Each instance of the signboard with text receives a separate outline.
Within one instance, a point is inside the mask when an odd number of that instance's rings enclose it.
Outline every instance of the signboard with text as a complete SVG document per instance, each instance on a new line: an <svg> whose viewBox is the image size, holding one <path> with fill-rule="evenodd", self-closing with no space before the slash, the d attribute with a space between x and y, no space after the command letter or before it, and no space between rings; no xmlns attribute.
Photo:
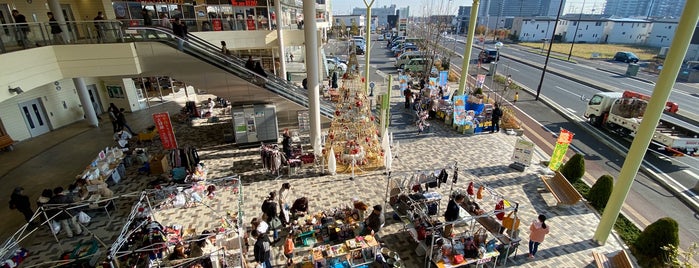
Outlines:
<svg viewBox="0 0 699 268"><path fill-rule="evenodd" d="M515 144L514 151L511 160L514 162L522 164L525 166L529 166L531 163L532 155L534 148L534 143L530 141L522 139L518 139Z"/></svg>
<svg viewBox="0 0 699 268"><path fill-rule="evenodd" d="M165 150L177 149L178 147L169 115L166 111L163 113L159 113L153 114L154 123L158 131L161 142Z"/></svg>

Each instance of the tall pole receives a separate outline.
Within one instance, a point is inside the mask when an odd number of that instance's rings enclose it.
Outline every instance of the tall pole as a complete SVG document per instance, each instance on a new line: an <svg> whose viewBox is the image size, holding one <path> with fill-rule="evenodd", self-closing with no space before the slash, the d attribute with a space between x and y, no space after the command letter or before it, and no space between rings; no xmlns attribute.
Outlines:
<svg viewBox="0 0 699 268"><path fill-rule="evenodd" d="M280 62L280 69L278 70L278 74L281 78L286 79L286 58L283 38L282 25L282 9L281 5L280 0L274 0L274 5L276 10L276 14L277 36L279 44L279 56L278 58Z"/></svg>
<svg viewBox="0 0 699 268"><path fill-rule="evenodd" d="M659 121L674 84L689 46L691 39L699 18L699 1L686 1L685 7L681 16L664 66L659 76L637 132L629 150L599 224L592 239L601 245L605 244L638 171L654 133L655 128Z"/></svg>
<svg viewBox="0 0 699 268"><path fill-rule="evenodd" d="M557 26L563 6L564 0L561 0L559 6L559 7L554 25L553 32L550 40L546 58L544 66L537 89L535 100L538 101L546 71L547 69L547 65L549 61L552 45Z"/></svg>
<svg viewBox="0 0 699 268"><path fill-rule="evenodd" d="M303 0L304 29L305 45L307 83L309 104L308 104L310 116L310 134L311 142L313 146L314 154L318 156L321 154L320 133L321 133L320 118L319 85L319 52L317 28L317 22L315 16L315 12L316 0Z"/></svg>
<svg viewBox="0 0 699 268"><path fill-rule="evenodd" d="M468 71L471 58L472 51L472 47L475 33L477 17L478 16L479 0L473 0L471 10L468 27L468 31L466 37L466 44L463 56L462 68L459 82L459 86L457 95L464 95L466 83L468 79Z"/></svg>
<svg viewBox="0 0 699 268"><path fill-rule="evenodd" d="M367 0L363 0L365 4L366 8L366 23L365 30L366 34L365 65L365 74L364 93L367 94L368 92L370 76L370 65L371 43L371 8L375 0L371 0L371 2L367 2Z"/></svg>
<svg viewBox="0 0 699 268"><path fill-rule="evenodd" d="M571 45L569 53L567 60L570 61L570 60L572 53L574 44L576 40L577 34L579 27L580 22L584 8L585 2L585 0L583 0L583 1L580 14L579 15L578 22L577 20L574 36Z"/></svg>

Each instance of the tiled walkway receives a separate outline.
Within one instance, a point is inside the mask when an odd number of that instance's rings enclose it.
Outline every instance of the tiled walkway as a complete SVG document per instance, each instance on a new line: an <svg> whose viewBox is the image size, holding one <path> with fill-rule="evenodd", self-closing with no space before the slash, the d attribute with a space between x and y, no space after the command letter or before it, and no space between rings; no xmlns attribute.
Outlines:
<svg viewBox="0 0 699 268"><path fill-rule="evenodd" d="M539 167L530 167L523 173L508 168L516 137L501 133L471 136L462 136L436 122L432 122L432 131L418 136L410 113L403 109L402 100L398 92L394 92L391 126L395 141L399 141L398 157L393 164L393 177L407 176L417 171L440 168L457 161L460 168L459 180L454 189L465 189L469 182L476 181L487 185L513 202L518 202L523 223L522 234L523 242L516 257L508 262L508 266L531 267L579 267L592 266L592 250L608 253L622 248L617 238L610 238L606 246L598 247L590 239L600 218L583 204L565 208L556 207L551 193L542 193L543 185L538 176ZM218 178L238 173L243 179L245 222L258 215L263 198L271 191L277 191L283 182L291 182L294 197L306 196L310 198L310 212L347 205L354 196L371 205L383 204L387 178L381 171L361 173L352 181L347 174L316 176L309 168L299 173L309 175L275 180L262 170L257 149L237 149L234 145L223 143L223 130L230 125L223 122L216 124L202 123L196 127L175 123L175 131L180 145L190 145L198 148L202 161L209 170L208 178ZM73 125L19 145L15 152L0 154L0 163L16 159L27 159L12 167L0 166L3 176L1 180L4 185L24 185L33 201L42 189L70 183L72 179L95 155L97 151L111 143L111 126L105 125L93 129ZM164 211L158 219L164 225L175 224L194 227L198 230L211 229L218 226L220 218L227 211L236 209L235 197L231 191L219 191L214 199L203 201L214 210L200 206L187 209L171 209ZM59 234L60 243L56 243L45 226L19 244L31 250L33 256L26 263L33 264L56 260L60 253L70 250L80 241L86 241L90 237L66 238ZM89 211L94 220L87 227L109 246L118 234L135 200L132 196L119 199L111 222L102 211ZM415 254L416 245L410 236L401 231L402 224L391 219L392 212L388 208L386 225L380 234L388 247L399 252L407 267L420 267L423 259ZM536 260L527 260L528 223L535 219L537 214L547 214L551 232L542 245ZM137 174L136 167L129 167L127 178L112 188L116 194L139 192L158 177ZM150 114L160 111L178 112L180 106L174 101L149 110L140 111L130 115L129 119L134 129L142 129L151 124ZM5 238L20 225L20 213L4 208L0 212L7 221L0 223ZM482 206L487 210L498 201L486 193ZM538 149L531 163L538 163L546 158ZM160 151L158 141L145 146L152 152ZM279 250L275 249L276 264L284 264ZM449 195L449 187L442 186L438 191L444 196ZM440 208L446 208L446 198ZM10 187L6 187L9 196Z"/></svg>

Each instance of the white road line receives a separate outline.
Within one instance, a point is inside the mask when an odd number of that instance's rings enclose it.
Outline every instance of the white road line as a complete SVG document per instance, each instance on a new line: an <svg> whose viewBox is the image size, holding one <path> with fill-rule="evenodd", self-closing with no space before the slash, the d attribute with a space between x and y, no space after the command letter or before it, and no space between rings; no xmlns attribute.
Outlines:
<svg viewBox="0 0 699 268"><path fill-rule="evenodd" d="M580 97L582 96L578 94L573 92L560 87L561 86L557 86L555 87L563 91L578 97Z"/></svg>
<svg viewBox="0 0 699 268"><path fill-rule="evenodd" d="M631 87L638 89L644 90L648 90L649 89L643 88L636 86L626 83L622 82L621 84Z"/></svg>
<svg viewBox="0 0 699 268"><path fill-rule="evenodd" d="M570 69L574 69L571 67L560 64L551 62L553 63L550 64L554 65L561 66L559 67Z"/></svg>
<svg viewBox="0 0 699 268"><path fill-rule="evenodd" d="M577 112L571 108L566 108L568 111L574 114Z"/></svg>
<svg viewBox="0 0 699 268"><path fill-rule="evenodd" d="M697 178L695 179L699 180L699 175L698 175L691 171L687 169L683 170L683 172L687 173L689 175L694 178Z"/></svg>
<svg viewBox="0 0 699 268"><path fill-rule="evenodd" d="M518 69L507 66L506 69L507 70L513 70L517 72L520 72Z"/></svg>

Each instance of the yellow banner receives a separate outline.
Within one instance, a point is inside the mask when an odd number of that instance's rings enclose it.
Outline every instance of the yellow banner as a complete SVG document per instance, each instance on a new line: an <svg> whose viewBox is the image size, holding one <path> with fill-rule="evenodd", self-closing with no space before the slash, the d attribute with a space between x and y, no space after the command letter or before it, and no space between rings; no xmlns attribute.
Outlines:
<svg viewBox="0 0 699 268"><path fill-rule="evenodd" d="M552 170L554 171L558 170L562 163L563 158L564 158L566 153L569 146L569 144L565 143L557 143L552 154L550 162L548 167Z"/></svg>

